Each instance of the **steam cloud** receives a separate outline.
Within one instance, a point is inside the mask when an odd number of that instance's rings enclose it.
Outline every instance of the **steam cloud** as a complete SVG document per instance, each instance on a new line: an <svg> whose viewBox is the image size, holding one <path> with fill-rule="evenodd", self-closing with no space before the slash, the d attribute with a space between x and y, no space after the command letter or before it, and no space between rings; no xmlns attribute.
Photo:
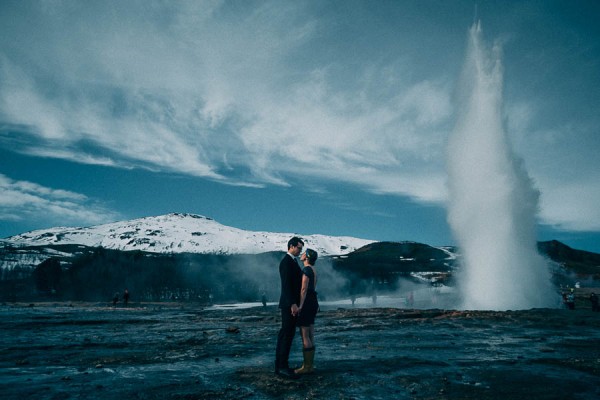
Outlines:
<svg viewBox="0 0 600 400"><path fill-rule="evenodd" d="M215 296L215 302L241 301L248 302L261 301L261 296L264 292L268 302L278 302L280 294L280 279L278 266L285 252L269 252L271 253L250 254L219 257L203 256L195 257L191 256L183 258L183 263L179 265L183 271L184 282L191 282L209 289ZM316 263L318 278L318 290L320 300L348 298L348 277L335 270L330 257L320 257Z"/></svg>
<svg viewBox="0 0 600 400"><path fill-rule="evenodd" d="M482 33L480 23L475 23L470 30L468 49L462 75L459 98L461 107L457 123L448 143L449 204L448 219L462 254L462 268L459 280L464 309L492 309L499 310L554 306L556 295L553 290L547 263L537 251L535 229L535 217L538 210L539 193L534 187L521 161L513 152L501 121L502 91L502 69L498 46L487 50L482 42Z"/></svg>

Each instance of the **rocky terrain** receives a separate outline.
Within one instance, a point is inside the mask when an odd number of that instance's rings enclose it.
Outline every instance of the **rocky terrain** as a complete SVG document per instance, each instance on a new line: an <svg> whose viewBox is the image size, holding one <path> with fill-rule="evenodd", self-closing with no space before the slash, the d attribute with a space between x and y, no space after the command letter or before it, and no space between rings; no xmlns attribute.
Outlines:
<svg viewBox="0 0 600 400"><path fill-rule="evenodd" d="M479 399L597 399L600 395L600 313L593 313L582 297L576 310L546 309L501 312L403 309L399 308L362 308L325 306L317 319L316 373L293 381L273 375L272 363L279 318L276 306L203 308L174 303L134 303L128 308L86 303L3 304L0 308L0 391L3 399L52 399L85 398L110 399ZM291 359L294 364L301 361L300 340L296 339Z"/></svg>

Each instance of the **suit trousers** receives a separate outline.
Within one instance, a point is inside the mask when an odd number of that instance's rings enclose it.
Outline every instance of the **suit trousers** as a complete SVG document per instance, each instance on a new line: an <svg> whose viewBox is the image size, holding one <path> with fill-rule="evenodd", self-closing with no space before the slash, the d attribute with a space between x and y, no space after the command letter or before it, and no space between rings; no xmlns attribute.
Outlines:
<svg viewBox="0 0 600 400"><path fill-rule="evenodd" d="M289 368L289 356L296 329L296 317L292 316L289 307L281 308L282 325L277 338L276 355L276 360L275 364L276 369L280 369Z"/></svg>

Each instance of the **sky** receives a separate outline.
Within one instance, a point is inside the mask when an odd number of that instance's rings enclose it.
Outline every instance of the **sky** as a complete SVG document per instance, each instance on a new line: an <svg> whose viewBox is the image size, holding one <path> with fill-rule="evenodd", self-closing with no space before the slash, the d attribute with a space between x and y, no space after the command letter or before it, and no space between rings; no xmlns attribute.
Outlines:
<svg viewBox="0 0 600 400"><path fill-rule="evenodd" d="M503 72L502 117L512 146L541 195L537 220L537 240L558 240L577 249L600 252L600 32L598 1L415 1L109 1L3 0L0 4L0 237L56 226L86 226L176 212L201 214L226 225L248 230L348 236L384 241L414 241L440 246L456 244L447 221L447 141L457 121L456 95L466 52L469 27L480 20L485 42L500 49Z"/></svg>

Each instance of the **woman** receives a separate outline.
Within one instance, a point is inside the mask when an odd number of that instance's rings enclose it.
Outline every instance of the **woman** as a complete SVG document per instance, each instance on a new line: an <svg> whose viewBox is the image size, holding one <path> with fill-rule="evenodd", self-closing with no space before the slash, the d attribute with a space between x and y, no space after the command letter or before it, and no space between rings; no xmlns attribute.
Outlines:
<svg viewBox="0 0 600 400"><path fill-rule="evenodd" d="M300 328L303 342L303 355L304 361L302 367L293 371L297 374L305 374L313 371L313 366L315 349L314 340L314 323L316 314L319 308L316 289L317 275L314 265L318 257L317 252L311 249L307 249L301 256L301 260L304 264L300 297L300 304L298 310L298 315L297 324Z"/></svg>

